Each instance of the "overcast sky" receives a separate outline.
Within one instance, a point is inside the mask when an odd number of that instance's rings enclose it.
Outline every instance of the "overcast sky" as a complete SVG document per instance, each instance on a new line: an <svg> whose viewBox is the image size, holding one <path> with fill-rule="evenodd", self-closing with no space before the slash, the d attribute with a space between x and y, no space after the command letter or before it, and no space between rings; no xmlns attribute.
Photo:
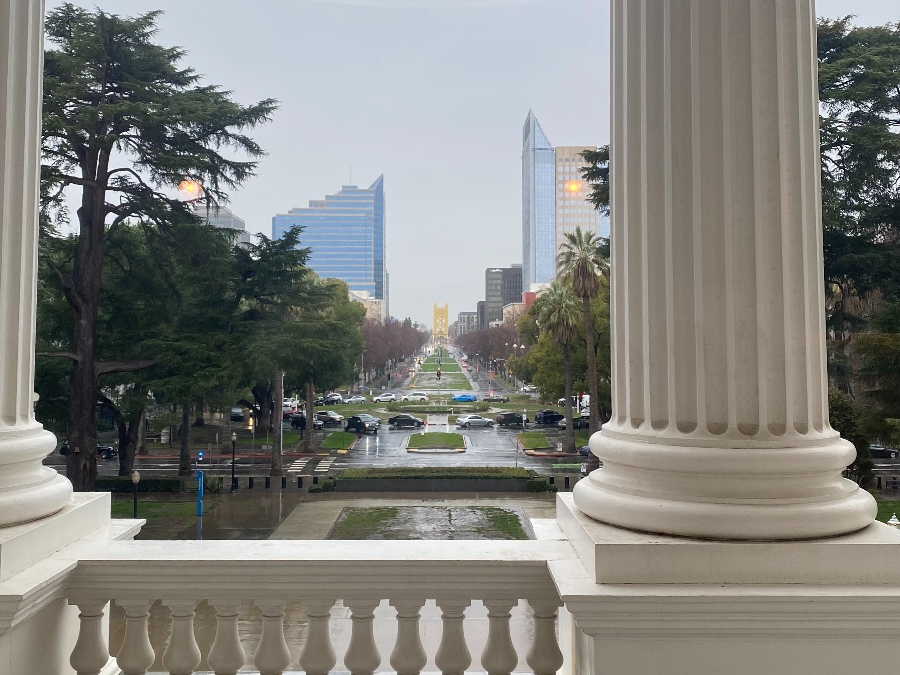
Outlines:
<svg viewBox="0 0 900 675"><path fill-rule="evenodd" d="M89 0L74 3L129 15L161 8L159 43L188 49L186 63L245 103L271 97L282 103L272 122L254 134L268 153L255 177L233 196L231 208L247 221L248 229L271 236L271 217L334 192L351 181L365 187L384 173L388 210L388 262L391 314L431 324L432 303L449 303L451 322L459 311L474 311L476 302L484 297L484 269L521 262L521 130L530 107L554 145L601 145L609 142L608 1L602 0L192 0ZM817 14L832 17L855 14L860 25L900 21L900 4L894 0L819 0ZM63 4L48 0L48 8Z"/></svg>

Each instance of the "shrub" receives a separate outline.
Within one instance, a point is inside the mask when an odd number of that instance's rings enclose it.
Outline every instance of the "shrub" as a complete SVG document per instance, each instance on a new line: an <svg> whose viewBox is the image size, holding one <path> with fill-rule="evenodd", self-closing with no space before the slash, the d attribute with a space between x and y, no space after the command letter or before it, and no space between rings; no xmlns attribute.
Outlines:
<svg viewBox="0 0 900 675"><path fill-rule="evenodd" d="M320 484L316 485L311 485L308 491L310 493L320 493L324 492L323 485Z"/></svg>
<svg viewBox="0 0 900 675"><path fill-rule="evenodd" d="M551 488L555 488L555 486L551 486L547 477L533 477L528 482L526 488L528 492L546 492L551 491Z"/></svg>
<svg viewBox="0 0 900 675"><path fill-rule="evenodd" d="M339 479L453 479L458 478L481 479L525 479L535 477L534 472L523 468L501 467L399 467L397 468L370 468L346 469L339 474Z"/></svg>

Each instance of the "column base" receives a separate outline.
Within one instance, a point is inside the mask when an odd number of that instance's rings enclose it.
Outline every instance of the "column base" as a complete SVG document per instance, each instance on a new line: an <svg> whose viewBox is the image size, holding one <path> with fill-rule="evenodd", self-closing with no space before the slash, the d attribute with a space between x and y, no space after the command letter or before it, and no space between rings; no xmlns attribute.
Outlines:
<svg viewBox="0 0 900 675"><path fill-rule="evenodd" d="M705 541L632 532L594 521L578 510L568 493L557 497L558 522L581 560L555 560L548 563L554 583L579 632L584 631L592 648L583 652L589 663L579 671L620 675L728 673L732 675L803 675L856 672L877 653L879 661L890 664L900 658L900 642L883 639L884 628L900 611L900 587L894 562L900 554L900 531L878 522L853 535L814 541L770 542Z"/></svg>
<svg viewBox="0 0 900 675"><path fill-rule="evenodd" d="M605 430L591 437L590 450L604 461L604 466L574 486L574 504L593 519L630 530L716 540L798 540L837 536L861 530L873 523L878 509L873 497L840 474L855 455L854 446L836 435L798 448L762 443L740 447L693 447L688 438L681 444L665 438L652 442Z"/></svg>
<svg viewBox="0 0 900 675"><path fill-rule="evenodd" d="M58 512L68 503L73 491L70 481L55 470L42 464L44 458L56 448L56 436L39 426L29 429L0 432L0 528L40 519Z"/></svg>

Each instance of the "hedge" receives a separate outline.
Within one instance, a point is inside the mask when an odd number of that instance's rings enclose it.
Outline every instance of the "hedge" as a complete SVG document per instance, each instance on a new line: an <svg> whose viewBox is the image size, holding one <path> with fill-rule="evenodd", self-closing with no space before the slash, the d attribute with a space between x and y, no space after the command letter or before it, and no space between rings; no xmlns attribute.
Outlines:
<svg viewBox="0 0 900 675"><path fill-rule="evenodd" d="M490 405L478 402L472 403L451 403L435 405L429 405L416 402L403 403L399 402L387 404L386 409L392 412L401 412L421 414L451 414L451 408L453 413L482 412L489 410Z"/></svg>
<svg viewBox="0 0 900 675"><path fill-rule="evenodd" d="M191 478L167 477L142 477L137 486L137 491L141 493L147 492L182 493L187 489L189 483L196 484L196 480ZM116 477L98 477L96 483L96 490L100 492L121 493L131 493L134 489L130 476L118 476Z"/></svg>
<svg viewBox="0 0 900 675"><path fill-rule="evenodd" d="M401 467L399 468L371 468L345 469L338 475L339 479L355 480L362 479L454 479L458 478L473 479L526 479L535 477L535 472L523 468L501 467Z"/></svg>

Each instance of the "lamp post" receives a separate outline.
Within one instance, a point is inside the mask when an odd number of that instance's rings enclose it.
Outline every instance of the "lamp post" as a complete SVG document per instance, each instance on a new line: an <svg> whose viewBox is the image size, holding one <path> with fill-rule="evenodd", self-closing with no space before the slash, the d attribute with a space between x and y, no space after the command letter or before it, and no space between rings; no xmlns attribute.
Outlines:
<svg viewBox="0 0 900 675"><path fill-rule="evenodd" d="M511 346L513 346L513 355L517 357L518 355L518 345L519 344L515 343ZM518 390L517 382L517 378L514 372L514 390Z"/></svg>
<svg viewBox="0 0 900 675"><path fill-rule="evenodd" d="M232 443L232 454L231 477L231 491L234 492L237 490L237 483L235 475L236 447L236 433L233 432L231 437Z"/></svg>
<svg viewBox="0 0 900 675"><path fill-rule="evenodd" d="M133 518L136 519L138 518L138 505L137 490L138 484L140 480L140 475L137 470L133 470L131 475L131 479L133 486Z"/></svg>

